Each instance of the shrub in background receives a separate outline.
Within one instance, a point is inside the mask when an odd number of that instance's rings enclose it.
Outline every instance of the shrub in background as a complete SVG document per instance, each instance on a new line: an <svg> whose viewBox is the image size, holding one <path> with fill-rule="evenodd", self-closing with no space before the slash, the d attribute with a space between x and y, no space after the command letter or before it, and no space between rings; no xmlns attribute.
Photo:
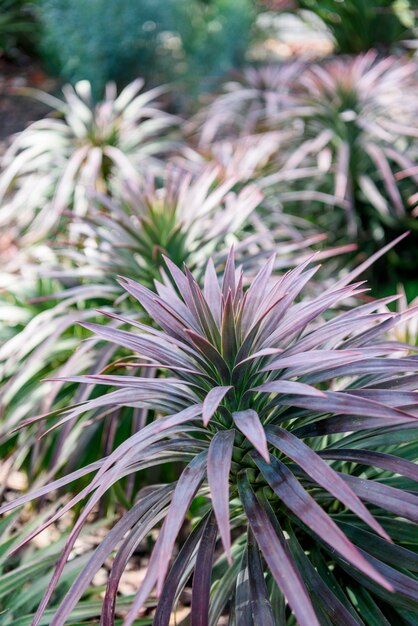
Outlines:
<svg viewBox="0 0 418 626"><path fill-rule="evenodd" d="M238 623L312 626L333 621L358 626L365 609L375 623L414 623L418 609L416 526L418 519L416 417L416 357L394 357L406 347L382 340L382 333L396 324L402 316L377 312L388 300L373 301L323 321L322 315L339 302L363 291L361 284L349 284L365 267L358 268L313 299L294 300L317 270L305 263L278 279L272 280L273 258L262 269L247 290L231 250L220 285L211 260L207 266L202 290L185 267L184 272L167 260L167 266L175 285L160 286L158 296L133 280L123 280L125 288L147 311L154 325L134 323L135 332L88 324L98 337L133 351L138 360L161 371L162 378L102 375L93 379L115 391L62 412L54 426L74 421L81 413L125 405L153 409L163 416L129 438L107 458L0 508L3 513L77 478L95 472L85 488L20 545L87 497L87 502L73 528L32 624L39 624L73 546L87 518L110 487L144 468L181 460L186 466L177 482L150 487L115 524L77 578L49 624L62 626L109 554L116 552L101 610L103 626L113 625L119 580L137 545L160 521L164 521L149 562L147 572L124 623L130 626L155 585L160 595L153 625L168 625L177 596L193 572L192 619L215 625L225 607ZM193 501L196 520L178 556L169 568L175 539ZM89 385L89 376L72 379ZM223 551L215 550L219 538Z"/></svg>
<svg viewBox="0 0 418 626"><path fill-rule="evenodd" d="M38 26L35 19L36 9L36 0L0 0L0 55L5 55L12 58L19 55L19 51L32 52L35 44L38 38Z"/></svg>
<svg viewBox="0 0 418 626"><path fill-rule="evenodd" d="M137 76L149 72L157 72L155 83L159 84L167 78L157 74L160 69L157 59L159 52L159 36L162 31L172 30L176 13L174 0L167 0L163 2L152 0L120 0L116 2L108 2L104 0L40 0L39 15L42 31L42 50L46 63L67 81L74 83L80 80L90 80L95 97L100 97L106 83L111 80L116 80L122 86Z"/></svg>
<svg viewBox="0 0 418 626"><path fill-rule="evenodd" d="M88 79L92 83L94 94L98 96L108 80L115 80L122 86L139 74L155 85L180 77L194 93L207 85L210 79L241 63L247 48L253 19L253 8L250 0L163 0L122 0L117 2L73 0L40 0L40 20L43 32L42 45L45 59L64 79L73 83L82 79Z"/></svg>
<svg viewBox="0 0 418 626"><path fill-rule="evenodd" d="M184 83L195 93L201 89L207 89L214 86L214 81L231 69L242 65L250 42L251 31L255 15L255 9L251 0L196 0L192 2L184 0L178 4L182 7L179 28L186 71L182 72Z"/></svg>

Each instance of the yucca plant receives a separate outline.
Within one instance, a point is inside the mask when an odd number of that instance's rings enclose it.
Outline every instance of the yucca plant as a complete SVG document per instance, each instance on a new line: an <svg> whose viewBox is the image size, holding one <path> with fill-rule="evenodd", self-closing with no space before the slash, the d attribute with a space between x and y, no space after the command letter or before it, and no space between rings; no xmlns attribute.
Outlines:
<svg viewBox="0 0 418 626"><path fill-rule="evenodd" d="M415 190L417 178L414 167L417 157L416 109L415 96L417 81L417 68L415 62L393 57L379 58L376 52L372 51L354 58L336 58L307 66L291 64L287 67L253 69L250 75L253 88L249 88L247 75L234 84L229 93L219 96L207 109L206 118L201 124L201 146L221 132L236 138L240 131L228 124L228 112L233 111L233 119L239 119L238 110L251 127L253 133L260 133L270 139L276 132L277 156L269 161L258 184L271 194L281 193L286 183L286 192L309 194L309 202L305 206L287 205L286 210L310 216L325 230L341 241L347 237L365 247L373 241L380 245L407 228L416 230L417 222L408 210L408 200ZM414 260L411 250L415 249L415 239L409 240L410 254L404 260L413 268Z"/></svg>
<svg viewBox="0 0 418 626"><path fill-rule="evenodd" d="M244 185L238 177L226 176L218 166L200 166L200 173L193 175L171 167L167 168L162 179L148 178L142 190L132 190L128 201L121 205L104 196L99 196L89 209L89 215L82 219L70 214L69 219L77 238L77 245L56 244L55 254L40 257L40 267L24 265L20 256L15 271L0 276L4 314L10 324L4 324L5 340L0 350L0 378L3 383L0 400L3 417L0 427L0 443L7 442L10 432L25 415L49 411L55 401L62 402L61 385L39 384L39 379L68 368L67 361L77 345L86 335L75 321L97 319L97 308L105 308L109 314L128 315L141 315L121 287L114 282L112 276L125 275L154 290L156 281L164 281L168 277L161 270L164 255L174 259L179 266L186 262L200 282L206 259L213 254L217 271L221 269L227 258L227 245L236 244L238 258L252 276L271 250L278 248L280 252L274 270L293 267L312 253L312 247L322 243L324 238L301 220L294 223L275 207L260 208L264 215L257 216L256 211L264 196L255 185ZM71 361L80 374L103 368L116 358L115 351L90 340ZM318 258L334 257L352 248L348 246L318 251ZM91 429L84 429L84 436L90 437ZM30 276L22 282L22 270ZM120 324L115 319L110 324Z"/></svg>
<svg viewBox="0 0 418 626"><path fill-rule="evenodd" d="M297 96L295 86L305 65L297 60L292 62L255 68L250 66L245 68L240 72L235 72L231 80L224 85L221 93L214 98L207 107L198 112L191 126L198 129L199 135L198 143L201 148L209 148L214 140L221 140L227 137L245 137L266 128L265 121L273 118L277 121L288 121L288 115L291 110L298 106ZM273 130L269 125L266 130ZM285 123L288 135L289 128Z"/></svg>
<svg viewBox="0 0 418 626"><path fill-rule="evenodd" d="M175 143L170 132L179 122L175 117L163 111L157 99L165 89L158 88L143 92L144 80L136 79L117 96L115 84L108 83L103 101L94 104L89 81L80 81L74 87L67 85L63 87L64 101L42 92L28 91L52 107L59 117L43 119L32 124L15 138L2 159L0 181L0 200L3 206L0 212L0 222L4 224L12 223L24 232L29 228L28 239L34 239L47 234L58 222L64 210L70 206L79 216L87 213L90 194L99 192L119 196L123 193L123 186L140 183L147 172L154 170L159 163L158 157L173 148Z"/></svg>
<svg viewBox="0 0 418 626"><path fill-rule="evenodd" d="M351 236L365 235L378 240L383 238L382 229L400 229L406 225L414 228L415 221L409 217L406 209L409 192L408 186L403 186L396 180L396 174L404 168L412 165L417 155L416 110L414 99L417 73L416 64L391 57L379 59L374 51L353 59L334 59L323 66L317 65L310 68L304 75L301 82L306 92L302 97L307 109L303 116L303 133L299 146L291 158L293 164L302 163L309 155L322 160L324 169L332 174L334 195L345 201L346 223Z"/></svg>
<svg viewBox="0 0 418 626"><path fill-rule="evenodd" d="M123 278L122 285L153 318L154 326L121 318L136 329L130 332L97 324L84 324L96 337L134 352L125 365L158 369L160 378L109 374L69 378L85 384L97 383L115 388L112 392L59 413L51 428L73 422L86 411L94 420L111 408L125 406L155 410L160 417L128 439L107 457L0 508L3 513L88 474L94 474L83 489L31 536L86 499L86 503L71 533L32 624L39 624L80 530L108 489L141 470L175 461L185 464L179 480L171 484L152 486L113 527L72 586L49 625L62 626L108 555L116 551L103 602L101 626L113 625L119 579L138 543L163 519L145 577L123 624L130 626L155 586L159 597L153 626L169 625L171 611L189 577L193 574L191 623L216 625L225 609L229 614L229 624L314 625L414 624L418 614L417 497L417 359L415 355L395 358L405 345L385 340L384 333L402 318L399 314L375 312L394 298L373 300L335 316L329 314L338 303L365 291L362 283L350 284L374 258L315 297L294 301L317 270L307 262L274 280L272 257L247 288L231 249L220 285L212 261L208 261L202 290L186 267L183 272L167 258L167 268L173 281L158 286L158 295L132 280ZM176 537L191 506L194 514L193 528L170 567Z"/></svg>
<svg viewBox="0 0 418 626"><path fill-rule="evenodd" d="M142 423L143 418L109 419L87 430L83 425L61 435L55 442L34 443L35 430L10 437L10 433L23 417L50 411L52 407L85 399L95 393L95 388L78 390L77 386L47 383L39 384L39 380L52 374L61 375L76 368L79 373L97 373L115 360L123 356L123 352L89 341L74 355L74 349L88 334L75 323L81 319L93 321L100 317L95 309L103 308L110 314L143 316L145 312L137 311L131 299L125 297L123 290L111 277L122 273L154 289L154 280L162 280L161 268L163 254L171 255L181 265L184 261L197 272L211 252L216 254L218 268L224 261L225 240L231 243L250 237L245 228L251 228L249 217L261 200L263 194L254 186L241 186L240 192L233 191L235 178L219 180L217 167L208 167L195 177L170 168L165 173L163 182L148 178L144 190L133 195L122 207L104 196L90 206L89 216L80 220L73 216L69 218L77 234L77 245L67 246L65 242L47 257L40 255L26 265L20 254L17 265L0 277L4 335L0 353L1 407L0 442L2 454L31 469L31 478L51 467L58 469L70 459L72 446L77 444L90 460L92 452L101 448L90 444L93 439L101 439L106 450L112 449L114 438L122 436L115 426L117 420L126 438L135 423ZM283 230L275 236L283 243L282 263L293 264L318 237L296 238L291 230ZM251 244L255 264L259 262L260 244L254 237ZM118 320L108 320L111 325L119 325ZM33 263L39 259L40 268Z"/></svg>

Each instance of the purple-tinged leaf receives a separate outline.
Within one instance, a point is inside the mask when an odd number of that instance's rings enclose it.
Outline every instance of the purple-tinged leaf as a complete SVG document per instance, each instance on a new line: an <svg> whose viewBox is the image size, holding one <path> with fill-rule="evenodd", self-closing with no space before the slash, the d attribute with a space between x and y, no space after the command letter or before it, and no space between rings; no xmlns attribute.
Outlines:
<svg viewBox="0 0 418 626"><path fill-rule="evenodd" d="M131 557L138 545L144 538L165 516L167 509L167 501L163 501L163 507L158 501L154 506L149 508L144 515L133 528L123 541L114 558L108 578L101 616L100 626L113 626L115 618L116 606L118 595L118 590L121 578ZM170 496L174 488L170 488Z"/></svg>
<svg viewBox="0 0 418 626"><path fill-rule="evenodd" d="M290 381L281 380L264 383L249 390L254 392L273 393L308 396L319 397L326 397L325 393L318 389L304 383Z"/></svg>
<svg viewBox="0 0 418 626"><path fill-rule="evenodd" d="M382 179L395 211L396 215L401 218L405 216L405 209L400 192L395 180L393 172L383 151L376 144L370 143L365 143L364 146L365 150L369 155L374 163L377 170L381 175Z"/></svg>
<svg viewBox="0 0 418 626"><path fill-rule="evenodd" d="M323 458L341 461L353 462L370 466L378 467L385 470L407 477L414 481L418 482L418 465L415 463L394 455L368 450L359 450L345 448L341 450L327 449L317 453Z"/></svg>
<svg viewBox="0 0 418 626"><path fill-rule="evenodd" d="M289 469L284 464L274 457L270 459L270 465L254 455L254 460L270 486L288 508L305 524L316 534L357 568L386 589L393 590L387 581L370 565L329 516L305 490Z"/></svg>
<svg viewBox="0 0 418 626"><path fill-rule="evenodd" d="M208 451L207 474L209 486L211 493L213 509L215 514L223 546L229 563L232 564L229 512L229 478L234 440L235 432L231 430L229 431L220 431L213 437Z"/></svg>
<svg viewBox="0 0 418 626"><path fill-rule="evenodd" d="M229 376L229 370L227 364L217 349L205 338L199 334L189 329L185 329L196 347L207 361L209 363L218 371L223 381L224 380L228 380Z"/></svg>
<svg viewBox="0 0 418 626"><path fill-rule="evenodd" d="M400 545L390 544L376 535L357 526L351 523L346 523L340 519L336 522L346 535L360 548L362 548L368 553L375 556L381 560L397 567L402 563L402 567L413 572L418 572L418 554Z"/></svg>
<svg viewBox="0 0 418 626"><path fill-rule="evenodd" d="M167 341L151 336L139 335L97 324L87 323L80 324L90 330L100 337L121 346L132 350L151 360L164 364L177 366L180 365L194 369L193 365L193 361L186 357L185 353L181 351Z"/></svg>
<svg viewBox="0 0 418 626"><path fill-rule="evenodd" d="M217 527L215 517L211 514L207 521L198 550L193 578L192 591L191 616L191 626L208 626L210 592L212 569L215 548L217 535Z"/></svg>
<svg viewBox="0 0 418 626"><path fill-rule="evenodd" d="M223 399L227 393L233 387L229 386L219 386L211 389L206 396L203 403L202 415L202 419L205 426L207 425L214 414L218 408Z"/></svg>
<svg viewBox="0 0 418 626"><path fill-rule="evenodd" d="M357 267L342 278L329 289L333 290L347 285L363 273L379 259L395 246L407 236L408 236L409 232L405 232L405 233L401 235L372 255L365 261ZM327 293L328 291L324 292Z"/></svg>
<svg viewBox="0 0 418 626"><path fill-rule="evenodd" d="M349 568L345 562L336 556L336 558L342 568L348 571L349 575L371 590L377 595L383 598L386 603L411 609L416 612L418 608L418 584L417 580L402 573L362 550L360 550L364 556L377 571L389 581L393 589L394 593L388 593L383 589L362 575L362 573Z"/></svg>
<svg viewBox="0 0 418 626"><path fill-rule="evenodd" d="M258 548L251 531L248 532L248 565L249 583L252 612L255 625L271 626L275 626L274 619L265 581L263 569Z"/></svg>
<svg viewBox="0 0 418 626"><path fill-rule="evenodd" d="M176 596L178 595L179 585L189 564L192 559L200 540L206 525L206 517L204 517L191 532L181 549L167 576L156 610L153 623L153 626L169 626L172 611Z"/></svg>
<svg viewBox="0 0 418 626"><path fill-rule="evenodd" d="M0 508L0 516L11 510L15 509L33 500L40 498L44 495L57 490L70 483L90 473L95 471L101 467L105 461L105 459L101 459L52 482L26 494L7 503L3 504Z"/></svg>
<svg viewBox="0 0 418 626"><path fill-rule="evenodd" d="M223 276L222 285L222 291L223 299L226 300L229 292L230 292L233 299L235 295L235 255L233 245L230 249L227 259Z"/></svg>
<svg viewBox="0 0 418 626"><path fill-rule="evenodd" d="M386 417L381 418L377 417L343 415L325 418L300 427L292 431L298 438L313 437L344 432L358 432L374 428L382 428L395 425L399 427L406 426L408 424L417 424L417 418L412 416L403 418L393 418L389 419Z"/></svg>
<svg viewBox="0 0 418 626"><path fill-rule="evenodd" d="M335 392L325 391L322 398L312 397L307 398L297 397L290 401L286 399L276 401L280 404L288 404L301 408L306 408L314 412L332 413L356 416L361 416L366 415L371 418L375 417L380 418L395 419L399 421L406 421L414 416L406 412L375 401L342 392Z"/></svg>
<svg viewBox="0 0 418 626"><path fill-rule="evenodd" d="M257 413L251 409L241 411L232 413L232 417L237 427L246 437L265 460L268 464L270 456L269 456L265 431Z"/></svg>
<svg viewBox="0 0 418 626"><path fill-rule="evenodd" d="M270 280L274 265L275 259L275 255L273 255L257 274L244 296L242 312L242 334L245 338L250 328L254 323L258 311L265 299L267 287Z"/></svg>
<svg viewBox="0 0 418 626"><path fill-rule="evenodd" d="M165 521L161 531L162 535L161 544L159 548L159 562L157 584L157 593L160 595L168 566L172 553L175 541L191 502L203 479L206 472L207 456L207 452L203 452L193 459L189 465L184 469L177 483Z"/></svg>
<svg viewBox="0 0 418 626"><path fill-rule="evenodd" d="M207 338L215 342L219 341L219 331L216 323L210 308L207 304L197 283L186 266L185 268L185 274L189 283L191 294L193 301L193 305L196 315L200 322L200 324L205 333Z"/></svg>
<svg viewBox="0 0 418 626"><path fill-rule="evenodd" d="M295 564L289 557L284 538L278 536L266 512L257 499L245 475L240 474L238 478L239 494L255 539L274 578L280 589L286 597L288 602L301 626L320 626L305 587Z"/></svg>
<svg viewBox="0 0 418 626"><path fill-rule="evenodd" d="M414 522L418 524L418 495L374 481L360 478L346 474L340 474L344 480L348 483L353 491L361 498L383 509Z"/></svg>
<svg viewBox="0 0 418 626"><path fill-rule="evenodd" d="M214 318L219 328L221 320L222 293L219 284L218 279L214 265L213 260L209 258L206 269L204 280L204 296L206 301L212 312Z"/></svg>
<svg viewBox="0 0 418 626"><path fill-rule="evenodd" d="M237 572L235 588L235 601L234 606L230 608L234 611L233 617L236 623L242 624L242 626L254 626L250 600L251 598L248 573L248 550L244 550L241 561L239 571Z"/></svg>
<svg viewBox="0 0 418 626"><path fill-rule="evenodd" d="M223 308L221 328L221 336L222 354L225 361L230 365L232 365L236 355L237 349L237 341L233 306L232 297L232 293L230 290L226 296L226 300Z"/></svg>
<svg viewBox="0 0 418 626"><path fill-rule="evenodd" d="M64 623L72 611L90 583L94 576L124 536L128 530L146 514L148 510L157 504L159 508L163 508L169 500L171 488L164 487L155 491L141 499L116 523L96 549L86 565L74 581L51 621L51 626L57 626Z"/></svg>
<svg viewBox="0 0 418 626"><path fill-rule="evenodd" d="M351 613L348 609L334 593L328 584L327 585L312 564L310 560L301 547L293 533L291 531L289 541L293 556L308 588L320 602L326 612L334 618L336 624L344 624L344 626L364 626L363 621L359 618ZM350 606L347 601L348 607Z"/></svg>
<svg viewBox="0 0 418 626"><path fill-rule="evenodd" d="M318 367L325 369L328 365L341 364L366 358L360 351L336 350L310 350L310 351L298 353L288 356L284 355L273 361L261 369L261 372L266 372L288 368L308 367L309 372L314 371Z"/></svg>
<svg viewBox="0 0 418 626"><path fill-rule="evenodd" d="M372 400L394 407L399 407L418 404L418 391L405 391L397 389L363 389L347 389L345 393L354 395L359 397L363 397ZM401 386L404 382L403 379L398 379Z"/></svg>
<svg viewBox="0 0 418 626"><path fill-rule="evenodd" d="M271 426L266 429L268 441L295 462L307 473L309 477L334 496L361 519L380 535L390 542L391 538L374 518L356 495L344 482L340 475L336 472L312 449L291 433L277 426Z"/></svg>

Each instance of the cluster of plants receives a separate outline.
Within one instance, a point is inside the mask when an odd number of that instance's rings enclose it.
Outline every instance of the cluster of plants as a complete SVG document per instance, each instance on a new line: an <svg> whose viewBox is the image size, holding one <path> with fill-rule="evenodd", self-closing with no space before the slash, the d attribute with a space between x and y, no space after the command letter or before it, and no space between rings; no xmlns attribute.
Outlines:
<svg viewBox="0 0 418 626"><path fill-rule="evenodd" d="M33 124L10 141L0 172L1 271L0 276L0 459L5 479L0 491L0 623L9 626L65 625L82 623L169 626L188 593L191 626L346 626L415 625L418 618L418 416L417 303L409 304L404 293L376 297L362 280L413 275L417 268L416 227L417 142L416 63L411 60L369 52L357 57L249 68L236 75L187 121L167 111L167 88L145 89L141 78L120 90L110 82L98 101L87 79L63 88L64 99L33 92L51 106L51 116ZM122 593L124 578L138 569L134 592ZM17 487L6 476L17 474L29 487ZM200 9L210 16L212 2Z"/></svg>

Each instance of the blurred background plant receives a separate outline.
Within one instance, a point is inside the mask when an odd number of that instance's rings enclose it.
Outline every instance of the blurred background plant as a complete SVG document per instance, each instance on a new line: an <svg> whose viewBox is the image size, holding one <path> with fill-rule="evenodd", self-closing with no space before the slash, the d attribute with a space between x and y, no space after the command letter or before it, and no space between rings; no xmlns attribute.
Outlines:
<svg viewBox="0 0 418 626"><path fill-rule="evenodd" d="M105 0L93 0L87 3L82 0L40 0L39 17L43 32L41 49L48 66L67 80L75 82L81 79L89 79L96 97L100 94L108 81L113 80L122 86L140 74L153 84L160 84L168 79L183 79L183 86L195 93L211 85L212 80L242 62L249 43L254 11L251 0L148 0L137 2L130 0L120 0L116 3L110 3Z"/></svg>
<svg viewBox="0 0 418 626"><path fill-rule="evenodd" d="M36 0L0 0L0 56L4 55L11 58L15 58L20 52L24 52L33 53L37 39L39 27L36 17Z"/></svg>
<svg viewBox="0 0 418 626"><path fill-rule="evenodd" d="M162 89L141 92L144 83L142 79L136 79L117 95L115 83L108 83L103 101L94 104L89 81L80 81L73 87L66 85L63 89L65 100L60 100L44 92L32 92L52 107L60 117L42 119L33 123L15 138L3 157L0 178L0 201L3 205L0 211L0 223L23 234L28 230L27 239L33 241L51 232L58 223L65 209L70 207L78 215L86 214L90 195L97 192L118 196L128 184L136 186L145 173L158 167L159 157L173 149L175 144L169 133L179 121L161 109L156 101Z"/></svg>
<svg viewBox="0 0 418 626"><path fill-rule="evenodd" d="M417 66L415 62L395 57L380 58L374 50L356 57L340 57L320 63L302 63L295 61L283 65L248 69L225 86L224 91L196 116L199 150L214 150L220 136L228 136L236 146L249 132L264 137L271 147L268 157L258 171L258 183L265 192L278 200L283 192L291 202L285 205L285 211L311 219L329 233L333 241L355 241L367 255L409 228L413 234L396 253L391 252L392 271L379 265L373 268L377 281L384 276L396 281L397 272L414 274L417 261L417 241L418 223L408 205L418 181L414 167L418 154L417 132L418 108L416 96L418 83Z"/></svg>
<svg viewBox="0 0 418 626"><path fill-rule="evenodd" d="M301 9L305 9L319 17L331 32L338 52L355 54L374 48L383 53L387 53L399 47L406 41L414 37L416 33L418 3L414 0L351 0L347 1L331 0L296 0L295 5Z"/></svg>

